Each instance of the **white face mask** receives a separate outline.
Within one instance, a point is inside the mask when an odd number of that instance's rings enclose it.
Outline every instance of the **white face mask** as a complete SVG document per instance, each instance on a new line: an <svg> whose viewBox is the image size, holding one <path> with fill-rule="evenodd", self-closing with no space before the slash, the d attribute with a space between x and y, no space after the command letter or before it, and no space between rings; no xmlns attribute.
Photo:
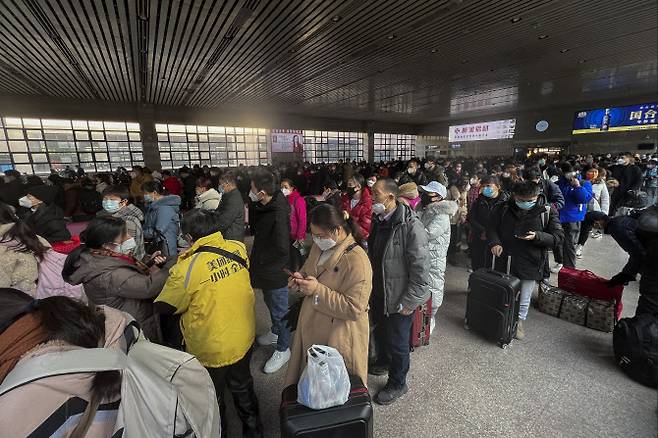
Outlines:
<svg viewBox="0 0 658 438"><path fill-rule="evenodd" d="M258 202L260 200L257 194L252 191L250 191L249 194L249 198L254 202Z"/></svg>
<svg viewBox="0 0 658 438"><path fill-rule="evenodd" d="M470 180L470 184L473 185L475 185L477 183L477 179L475 178L471 178Z"/></svg>
<svg viewBox="0 0 658 438"><path fill-rule="evenodd" d="M118 248L118 252L122 254L128 254L132 252L136 247L136 243L135 239L132 237L125 241L120 244L115 244Z"/></svg>
<svg viewBox="0 0 658 438"><path fill-rule="evenodd" d="M373 203L372 210L373 214L382 215L385 211L385 205L382 203L375 203L374 205Z"/></svg>
<svg viewBox="0 0 658 438"><path fill-rule="evenodd" d="M371 188L375 185L376 181L370 180L367 181L367 186Z"/></svg>
<svg viewBox="0 0 658 438"><path fill-rule="evenodd" d="M550 181L555 183L556 182L559 180L559 177L556 175L550 177Z"/></svg>
<svg viewBox="0 0 658 438"><path fill-rule="evenodd" d="M288 197L292 192L291 190L286 188L282 188L281 191L284 195L284 196Z"/></svg>
<svg viewBox="0 0 658 438"><path fill-rule="evenodd" d="M408 174L413 175L416 173L416 168L408 168L407 170Z"/></svg>
<svg viewBox="0 0 658 438"><path fill-rule="evenodd" d="M26 196L19 198L19 205L26 208L32 208L33 205L31 200Z"/></svg>
<svg viewBox="0 0 658 438"><path fill-rule="evenodd" d="M625 160L620 158L620 159L617 160L617 164L619 165L623 165L625 164Z"/></svg>
<svg viewBox="0 0 658 438"><path fill-rule="evenodd" d="M337 243L333 239L327 238L323 238L315 237L314 235L313 240L314 242L322 252L330 249L334 247Z"/></svg>

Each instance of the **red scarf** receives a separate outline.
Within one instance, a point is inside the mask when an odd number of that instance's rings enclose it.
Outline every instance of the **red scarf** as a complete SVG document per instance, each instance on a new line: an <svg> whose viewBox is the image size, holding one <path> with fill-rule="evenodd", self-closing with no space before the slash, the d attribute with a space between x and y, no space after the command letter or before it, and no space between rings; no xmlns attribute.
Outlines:
<svg viewBox="0 0 658 438"><path fill-rule="evenodd" d="M89 252L93 254L98 255L110 257L117 258L126 262L138 268L143 274L148 275L149 273L149 268L143 263L137 260L131 256L119 253L104 248L102 249L89 249Z"/></svg>

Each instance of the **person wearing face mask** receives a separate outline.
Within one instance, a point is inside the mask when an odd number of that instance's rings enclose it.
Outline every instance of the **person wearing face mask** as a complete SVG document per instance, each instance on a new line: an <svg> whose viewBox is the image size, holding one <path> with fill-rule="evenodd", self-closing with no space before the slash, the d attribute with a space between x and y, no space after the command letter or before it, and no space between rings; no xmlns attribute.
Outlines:
<svg viewBox="0 0 658 438"><path fill-rule="evenodd" d="M254 388L250 366L256 329L255 296L250 283L249 262L245 243L224 239L213 213L205 210L195 209L185 214L181 222L181 230L190 247L178 257L177 264L170 269L170 274L161 292L155 300L156 311L162 315L180 315L186 351L194 355L206 367L214 385L219 405L222 431L227 431L227 419L224 393L226 388L231 393L235 407L242 424L243 436L262 437L263 433L258 401Z"/></svg>
<svg viewBox="0 0 658 438"><path fill-rule="evenodd" d="M378 179L377 175L374 175L374 174L367 178L366 183L366 187L363 189L368 192L371 198L372 196L372 188L377 181Z"/></svg>
<svg viewBox="0 0 658 438"><path fill-rule="evenodd" d="M447 174L449 185L453 185L460 181L462 177L462 164L460 163L456 163L452 167L447 170L448 176Z"/></svg>
<svg viewBox="0 0 658 438"><path fill-rule="evenodd" d="M610 216L614 216L619 207L622 207L629 199L628 191L636 191L641 189L643 181L643 172L635 163L635 159L629 152L620 156L617 160L617 164L611 168L613 178L617 180L619 185L613 192L611 196Z"/></svg>
<svg viewBox="0 0 658 438"><path fill-rule="evenodd" d="M491 219L492 212L500 205L506 203L509 199L509 195L501 190L498 178L491 176L486 176L481 179L480 186L479 195L468 213L467 220L470 226L471 230L469 237L469 243L471 263L471 269L474 271L486 267L486 259L488 251L486 229L487 225Z"/></svg>
<svg viewBox="0 0 658 438"><path fill-rule="evenodd" d="M456 264L454 256L460 249L462 243L463 231L468 212L468 194L470 189L469 178L466 175L456 182L456 184L452 185L448 191L447 199L455 201L458 205L458 211L451 217L451 237L449 251L448 250L450 264Z"/></svg>
<svg viewBox="0 0 658 438"><path fill-rule="evenodd" d="M342 200L342 210L347 212L358 227L360 232L364 239L368 239L372 222L372 204L371 192L364 189L364 180L361 174L355 174L353 178L347 182L347 188Z"/></svg>
<svg viewBox="0 0 658 438"><path fill-rule="evenodd" d="M469 211L471 210L472 206L475 202L479 196L481 191L480 189L481 183L481 179L487 175L483 173L478 173L471 177L469 181L470 188L467 195L467 206Z"/></svg>
<svg viewBox="0 0 658 438"><path fill-rule="evenodd" d="M9 205L13 206L14 208L18 208L19 204L18 199L25 195L25 187L21 180L21 174L17 171L12 169L4 171L4 184L0 186L0 201L4 202Z"/></svg>
<svg viewBox="0 0 658 438"><path fill-rule="evenodd" d="M524 181L516 184L512 190L512 197L508 202L499 204L492 213L486 228L488 244L492 254L497 257L496 269L502 272L506 271L508 257L511 257L510 274L521 280L521 291L517 339L525 339L525 324L532 295L539 281L542 281L550 276L548 265L548 249L561 245L564 235L557 210L545 204L545 200L539 196L539 186L531 181Z"/></svg>
<svg viewBox="0 0 658 438"><path fill-rule="evenodd" d="M196 195L195 200L195 208L204 210L213 211L217 209L220 203L222 195L213 187L213 183L211 179L205 176L197 179L195 191Z"/></svg>
<svg viewBox="0 0 658 438"><path fill-rule="evenodd" d="M164 239L164 243L161 245L161 250L165 256L175 256L178 252L177 244L179 231L181 197L173 195L167 195L161 184L152 181L144 184L143 188L144 194L144 200L147 204L147 209L143 226L144 238L153 242L159 239Z"/></svg>
<svg viewBox="0 0 658 438"><path fill-rule="evenodd" d="M83 285L85 293L90 303L94 305L106 305L128 313L135 318L148 338L159 343L161 339L159 315L154 312L153 299L162 289L168 276L168 269L175 261L175 257L168 260L157 253L150 259L151 269L131 256L136 245L133 237L128 234L125 221L119 217L95 217L82 234L81 239L84 243L68 255L62 273L64 280L71 285Z"/></svg>
<svg viewBox="0 0 658 438"><path fill-rule="evenodd" d="M434 181L425 186L421 186L422 210L421 220L427 233L429 244L428 248L430 261L429 282L432 299L432 314L430 322L430 335L434 330L436 323L436 314L443 301L447 255L451 236L450 218L457 212L458 206L456 202L445 199L447 195L447 188L440 183Z"/></svg>
<svg viewBox="0 0 658 438"><path fill-rule="evenodd" d="M183 186L181 182L177 177L173 175L171 171L167 170L163 170L162 173L163 180L162 183L165 188L167 192L173 195L181 196L183 190Z"/></svg>
<svg viewBox="0 0 658 438"><path fill-rule="evenodd" d="M445 174L445 167L438 165L435 158L430 157L425 164L425 174L427 178L428 182L436 181L445 186L449 185Z"/></svg>
<svg viewBox="0 0 658 438"><path fill-rule="evenodd" d="M398 202L399 188L393 180L383 179L377 182L373 188L373 224L368 243L369 255L373 271L373 291L370 301L370 313L374 329L374 341L380 354L375 363L370 364L369 373L376 375L389 374L387 383L375 398L376 403L389 405L408 392L407 379L410 363L410 352L409 341L414 310L429 299L431 292L429 286L430 256L427 250L428 244L428 236L422 223L409 206Z"/></svg>
<svg viewBox="0 0 658 438"><path fill-rule="evenodd" d="M257 337L258 344L262 346L275 345L275 351L267 361L263 369L266 374L274 373L283 367L290 358L290 330L283 319L288 310L288 276L284 271L288 266L290 259L290 207L273 174L265 169L259 169L251 176L251 189L249 196L252 202L249 206L249 221L254 240L251 256L252 268L250 273L253 287L261 289L270 314L272 325L268 332Z"/></svg>
<svg viewBox="0 0 658 438"><path fill-rule="evenodd" d="M324 203L310 213L310 227L314 242L308 258L300 271L292 274L288 281L288 288L304 295L291 348L292 354L286 377L285 386L297 384L306 364L307 349L315 344L326 345L337 349L343 357L349 373L357 376L367 385L369 330L368 305L372 287L372 269L367 255L363 247L359 229L346 212L342 212Z"/></svg>
<svg viewBox="0 0 658 438"><path fill-rule="evenodd" d="M102 200L103 210L97 215L102 216L110 215L122 219L126 222L128 234L135 239L136 246L133 251L133 255L136 259L141 261L145 255L143 230L142 225L144 218L142 211L130 202L130 193L127 187L123 186L110 186L102 193L103 201Z"/></svg>
<svg viewBox="0 0 658 438"><path fill-rule="evenodd" d="M550 204L555 207L558 211L564 207L565 202L563 194L557 184L549 179L543 178L541 170L537 167L530 167L525 173L525 179L532 181L539 185L540 189L540 196L542 196L547 204Z"/></svg>
<svg viewBox="0 0 658 438"><path fill-rule="evenodd" d="M427 179L425 173L421 170L419 161L415 159L411 159L407 164L406 170L399 180L399 185L402 185L411 182L415 183L418 186L427 184Z"/></svg>
<svg viewBox="0 0 658 438"><path fill-rule="evenodd" d="M576 247L580 234L581 224L584 220L587 212L587 205L593 197L592 183L586 180L581 182L580 177L569 162L566 162L561 165L562 176L558 181L558 185L565 199L565 205L560 211L560 219L564 232L564 238L560 247L555 248L554 255L556 264L551 268L552 272L557 273L565 266L572 268L576 268Z"/></svg>
<svg viewBox="0 0 658 438"><path fill-rule="evenodd" d="M56 194L56 190L53 187L44 185L37 185L27 189L27 194L19 199L19 203L22 208L17 212L20 219L26 221L31 228L35 230L45 239L50 243L70 240L71 236L67 228L63 210L54 203Z"/></svg>
<svg viewBox="0 0 658 438"><path fill-rule="evenodd" d="M237 187L236 175L232 172L226 172L219 178L220 190L222 193L221 201L215 213L215 217L218 225L218 229L226 240L234 240L244 242L245 226L245 205L241 194Z"/></svg>
<svg viewBox="0 0 658 438"><path fill-rule="evenodd" d="M290 218L290 269L294 271L300 268L303 263L306 252L305 244L307 228L307 214L306 203L294 184L291 179L283 179L281 182L281 191L287 199L289 204L291 213Z"/></svg>

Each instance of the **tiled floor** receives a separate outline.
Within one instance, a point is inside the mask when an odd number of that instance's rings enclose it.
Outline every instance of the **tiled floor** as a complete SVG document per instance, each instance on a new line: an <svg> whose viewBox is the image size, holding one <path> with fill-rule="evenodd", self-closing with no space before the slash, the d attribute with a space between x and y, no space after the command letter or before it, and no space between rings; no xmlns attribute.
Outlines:
<svg viewBox="0 0 658 438"><path fill-rule="evenodd" d="M410 392L396 403L387 407L375 406L375 437L598 437L655 438L658 434L656 410L657 406L656 391L629 380L615 365L612 349L612 335L577 326L531 309L526 326L527 340L515 341L506 351L463 329L468 274L465 268L449 267L446 276L446 297L439 313L439 322L430 344L412 353L412 365L409 378ZM260 347L254 355L252 367L267 437L279 437L278 409L284 374L283 370L272 376L265 376L260 370L273 349ZM578 265L608 278L618 272L626 261L626 255L609 237L599 240L590 240ZM624 290L624 316L634 315L638 295L638 283L633 283ZM266 332L270 317L258 291L258 333ZM239 422L230 408L229 417L231 437L239 437ZM385 378L370 377L369 386L373 394L385 384Z"/></svg>

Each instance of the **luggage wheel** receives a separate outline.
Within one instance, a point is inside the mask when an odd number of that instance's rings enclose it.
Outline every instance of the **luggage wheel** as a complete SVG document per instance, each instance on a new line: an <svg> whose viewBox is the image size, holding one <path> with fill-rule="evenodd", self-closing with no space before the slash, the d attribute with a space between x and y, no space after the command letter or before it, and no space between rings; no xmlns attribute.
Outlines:
<svg viewBox="0 0 658 438"><path fill-rule="evenodd" d="M504 349L508 349L506 348L511 344L507 343L509 344L505 344L499 343L500 348Z"/></svg>

